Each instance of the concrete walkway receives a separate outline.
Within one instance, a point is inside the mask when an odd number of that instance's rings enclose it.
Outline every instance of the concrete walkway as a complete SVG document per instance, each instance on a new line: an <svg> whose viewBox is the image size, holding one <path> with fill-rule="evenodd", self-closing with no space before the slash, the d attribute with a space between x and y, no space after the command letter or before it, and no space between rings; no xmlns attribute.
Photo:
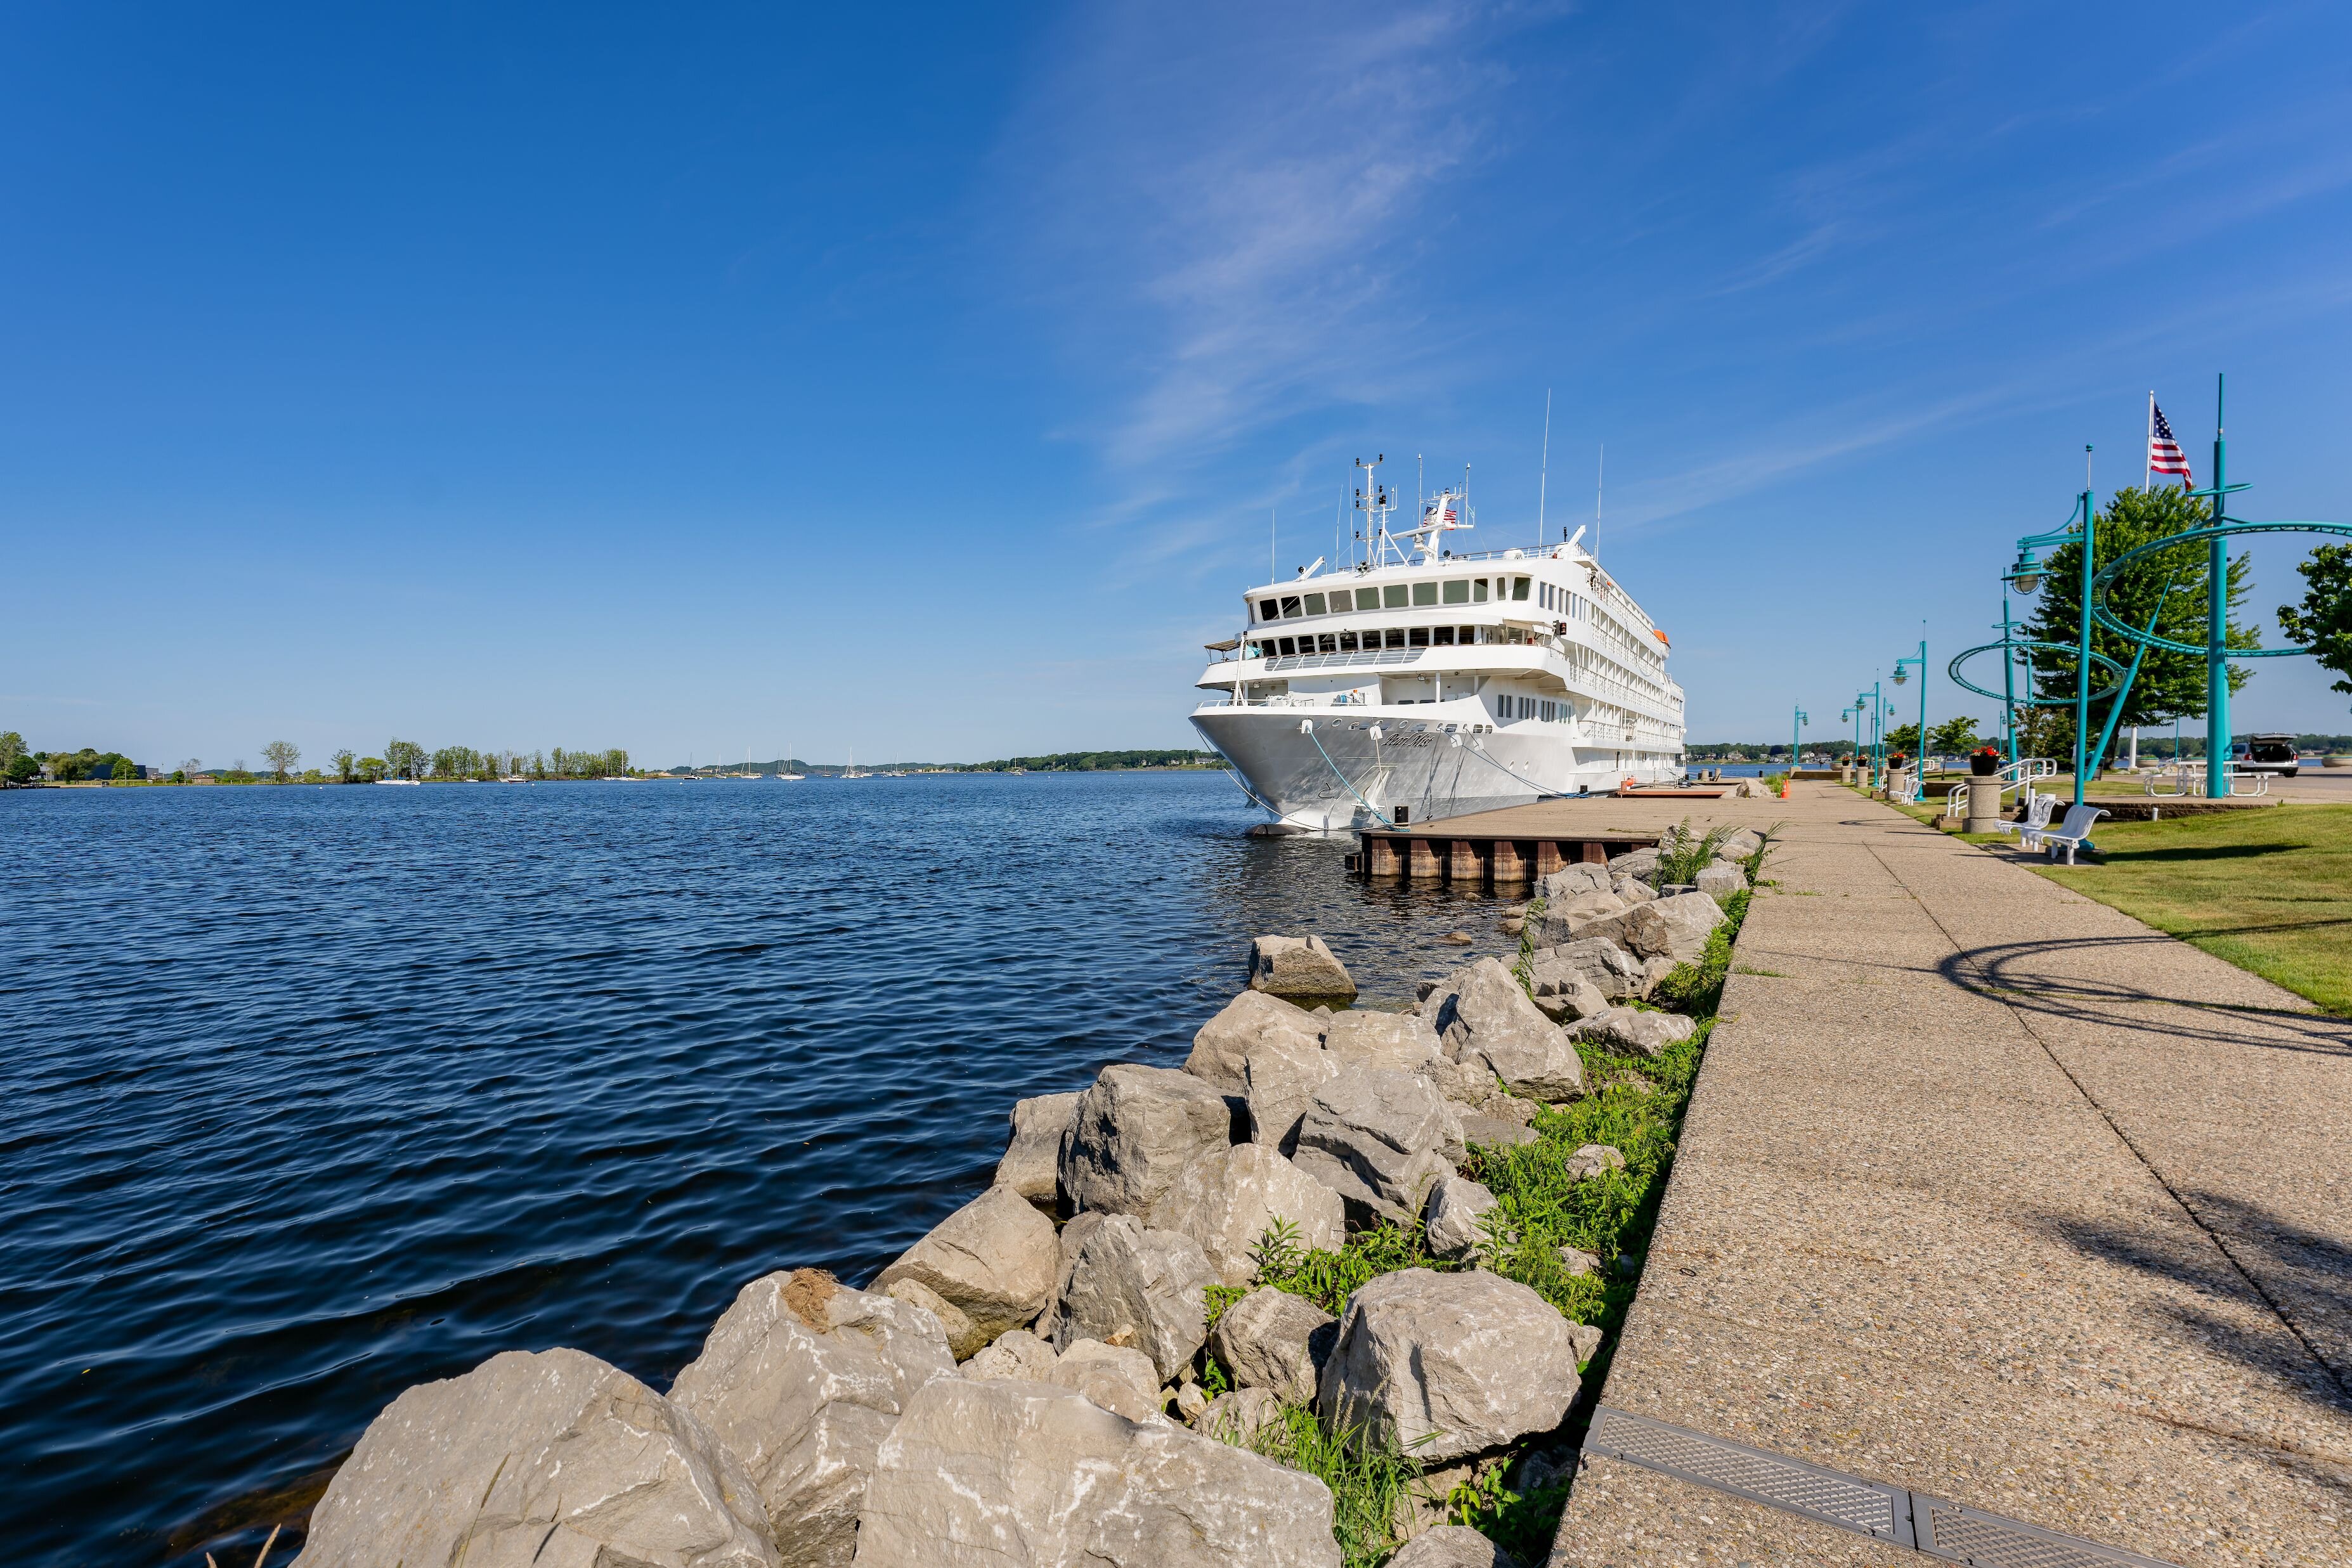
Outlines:
<svg viewBox="0 0 2352 1568"><path fill-rule="evenodd" d="M1613 1406L2179 1564L2352 1563L2352 1024L2315 1015L2301 999L2033 874L1832 785L1800 784L1788 802L1710 801L1694 819L1788 821L1788 845L1768 872L1782 887L1754 901L1737 958L1728 984L1638 1299L1601 1398ZM1614 1459L1588 1458L1555 1542L1553 1568L1651 1563L1909 1563L1918 1555Z"/></svg>

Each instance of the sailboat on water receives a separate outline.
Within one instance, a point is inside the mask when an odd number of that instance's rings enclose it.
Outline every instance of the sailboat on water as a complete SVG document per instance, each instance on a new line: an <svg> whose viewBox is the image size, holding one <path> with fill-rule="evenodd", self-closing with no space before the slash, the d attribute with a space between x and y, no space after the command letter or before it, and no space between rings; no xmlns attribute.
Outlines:
<svg viewBox="0 0 2352 1568"><path fill-rule="evenodd" d="M803 774L787 771L792 761L788 742L778 762L778 772L771 776L779 781L802 781L804 778Z"/></svg>
<svg viewBox="0 0 2352 1568"><path fill-rule="evenodd" d="M841 776L844 779L866 779L875 777L871 772L861 772L856 769L854 758L854 747L848 749L848 760L845 769Z"/></svg>

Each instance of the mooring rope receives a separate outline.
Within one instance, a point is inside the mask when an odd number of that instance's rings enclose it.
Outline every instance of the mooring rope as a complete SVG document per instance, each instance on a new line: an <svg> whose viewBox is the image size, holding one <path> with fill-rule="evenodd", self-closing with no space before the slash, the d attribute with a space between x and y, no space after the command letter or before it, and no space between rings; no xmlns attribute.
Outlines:
<svg viewBox="0 0 2352 1568"><path fill-rule="evenodd" d="M1302 720L1302 729L1307 733L1326 763L1359 804L1385 826L1394 829L1397 824L1370 805L1328 756L1315 731L1312 719Z"/></svg>
<svg viewBox="0 0 2352 1568"><path fill-rule="evenodd" d="M1538 799L1566 799L1570 798L1566 792L1549 790L1538 784L1521 777L1489 756L1475 737L1465 743L1465 748L1496 769L1503 772L1516 783L1535 792Z"/></svg>

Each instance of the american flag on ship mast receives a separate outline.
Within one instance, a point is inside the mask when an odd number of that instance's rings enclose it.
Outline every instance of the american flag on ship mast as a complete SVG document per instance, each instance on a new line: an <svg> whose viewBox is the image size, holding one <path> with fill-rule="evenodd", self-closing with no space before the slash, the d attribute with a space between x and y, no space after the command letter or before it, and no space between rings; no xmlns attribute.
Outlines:
<svg viewBox="0 0 2352 1568"><path fill-rule="evenodd" d="M2148 430L2147 472L2147 486L2151 488L2154 475L2177 475L2184 480L2184 488L2194 488L2194 483L2189 464L2151 391L2148 397Z"/></svg>

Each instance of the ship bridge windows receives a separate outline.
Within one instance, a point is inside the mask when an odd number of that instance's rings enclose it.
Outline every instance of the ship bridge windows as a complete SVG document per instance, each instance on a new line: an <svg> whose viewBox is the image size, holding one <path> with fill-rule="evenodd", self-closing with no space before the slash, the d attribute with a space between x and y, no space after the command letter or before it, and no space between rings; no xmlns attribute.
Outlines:
<svg viewBox="0 0 2352 1568"><path fill-rule="evenodd" d="M1548 584L1536 584L1530 578L1469 578L1464 577L1326 590L1297 594L1265 597L1249 601L1248 608L1258 623L1328 615L1528 601L1532 590L1548 609L1559 603L1559 591Z"/></svg>

